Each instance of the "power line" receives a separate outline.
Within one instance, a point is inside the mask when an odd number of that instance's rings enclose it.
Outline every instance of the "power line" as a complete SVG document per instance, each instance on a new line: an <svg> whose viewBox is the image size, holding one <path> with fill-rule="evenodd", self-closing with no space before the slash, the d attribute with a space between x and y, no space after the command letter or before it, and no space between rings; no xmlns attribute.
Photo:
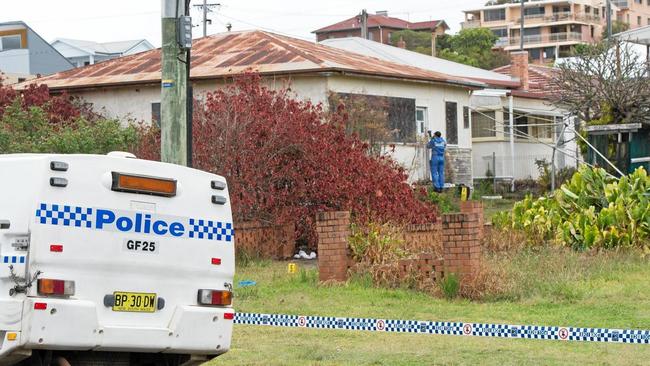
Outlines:
<svg viewBox="0 0 650 366"><path fill-rule="evenodd" d="M227 15L222 12L221 12L216 16L219 16L235 21L254 27L263 30L294 38L298 38L312 42L313 42L313 39L293 34L291 34L281 31L262 26L255 24L239 19L232 17Z"/></svg>
<svg viewBox="0 0 650 366"><path fill-rule="evenodd" d="M196 8L200 9L202 12L203 33L203 37L207 37L207 24L212 24L212 20L207 18L209 12L213 12L213 9L221 6L221 4L219 3L207 3L207 0L203 0L203 4L198 4L192 5Z"/></svg>

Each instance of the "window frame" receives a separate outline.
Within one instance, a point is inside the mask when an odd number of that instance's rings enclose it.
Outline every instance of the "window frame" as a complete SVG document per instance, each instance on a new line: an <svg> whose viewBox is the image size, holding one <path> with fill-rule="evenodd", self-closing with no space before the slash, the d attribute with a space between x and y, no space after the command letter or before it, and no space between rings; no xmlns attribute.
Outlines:
<svg viewBox="0 0 650 366"><path fill-rule="evenodd" d="M444 138L448 145L452 145L456 146L459 145L459 117L458 108L460 104L455 100L449 100L445 99L444 102L445 129L445 134ZM454 111L455 117L455 123L452 125L455 126L455 142L450 138L450 122L448 114L450 103L455 105Z"/></svg>

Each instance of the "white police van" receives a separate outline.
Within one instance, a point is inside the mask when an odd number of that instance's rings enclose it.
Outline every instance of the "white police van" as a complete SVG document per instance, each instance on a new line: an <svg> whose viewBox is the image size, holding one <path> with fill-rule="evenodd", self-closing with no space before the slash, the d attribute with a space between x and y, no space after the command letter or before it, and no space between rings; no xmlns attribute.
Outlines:
<svg viewBox="0 0 650 366"><path fill-rule="evenodd" d="M136 159L131 154L115 152L106 156L26 154L0 155L0 365L167 365L198 364L230 349L234 312L231 305L234 268L234 233L227 185L223 177L176 165Z"/></svg>

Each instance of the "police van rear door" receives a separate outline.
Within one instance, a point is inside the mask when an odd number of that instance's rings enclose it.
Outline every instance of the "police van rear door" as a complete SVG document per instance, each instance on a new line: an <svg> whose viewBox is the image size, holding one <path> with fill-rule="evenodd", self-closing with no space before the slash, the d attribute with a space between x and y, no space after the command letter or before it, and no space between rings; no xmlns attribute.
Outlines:
<svg viewBox="0 0 650 366"><path fill-rule="evenodd" d="M42 168L48 171L51 183L38 197L31 226L31 271L42 271L43 287L31 289L34 296L60 296L93 301L98 304L98 321L101 326L165 328L169 325L177 306L193 305L201 306L201 290L213 291L219 299L209 305L228 305L234 270L234 234L228 188L223 177L175 165L128 158L104 156L69 155L51 157ZM60 161L67 169L51 170L51 161ZM211 293L204 293L204 300L213 302Z"/></svg>

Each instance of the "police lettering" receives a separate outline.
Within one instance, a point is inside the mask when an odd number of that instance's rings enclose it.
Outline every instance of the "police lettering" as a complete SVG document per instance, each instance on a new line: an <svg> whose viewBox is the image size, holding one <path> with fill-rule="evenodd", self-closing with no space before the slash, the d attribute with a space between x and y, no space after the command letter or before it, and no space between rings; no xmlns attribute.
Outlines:
<svg viewBox="0 0 650 366"><path fill-rule="evenodd" d="M185 228L183 224L179 222L168 223L163 220L152 220L152 216L149 214L136 213L134 217L124 216L117 217L113 211L102 209L97 209L95 228L100 230L105 228L105 226L113 225L118 230L124 232L129 232L149 234L164 235L168 234L175 237L179 237L183 236L185 232Z"/></svg>

